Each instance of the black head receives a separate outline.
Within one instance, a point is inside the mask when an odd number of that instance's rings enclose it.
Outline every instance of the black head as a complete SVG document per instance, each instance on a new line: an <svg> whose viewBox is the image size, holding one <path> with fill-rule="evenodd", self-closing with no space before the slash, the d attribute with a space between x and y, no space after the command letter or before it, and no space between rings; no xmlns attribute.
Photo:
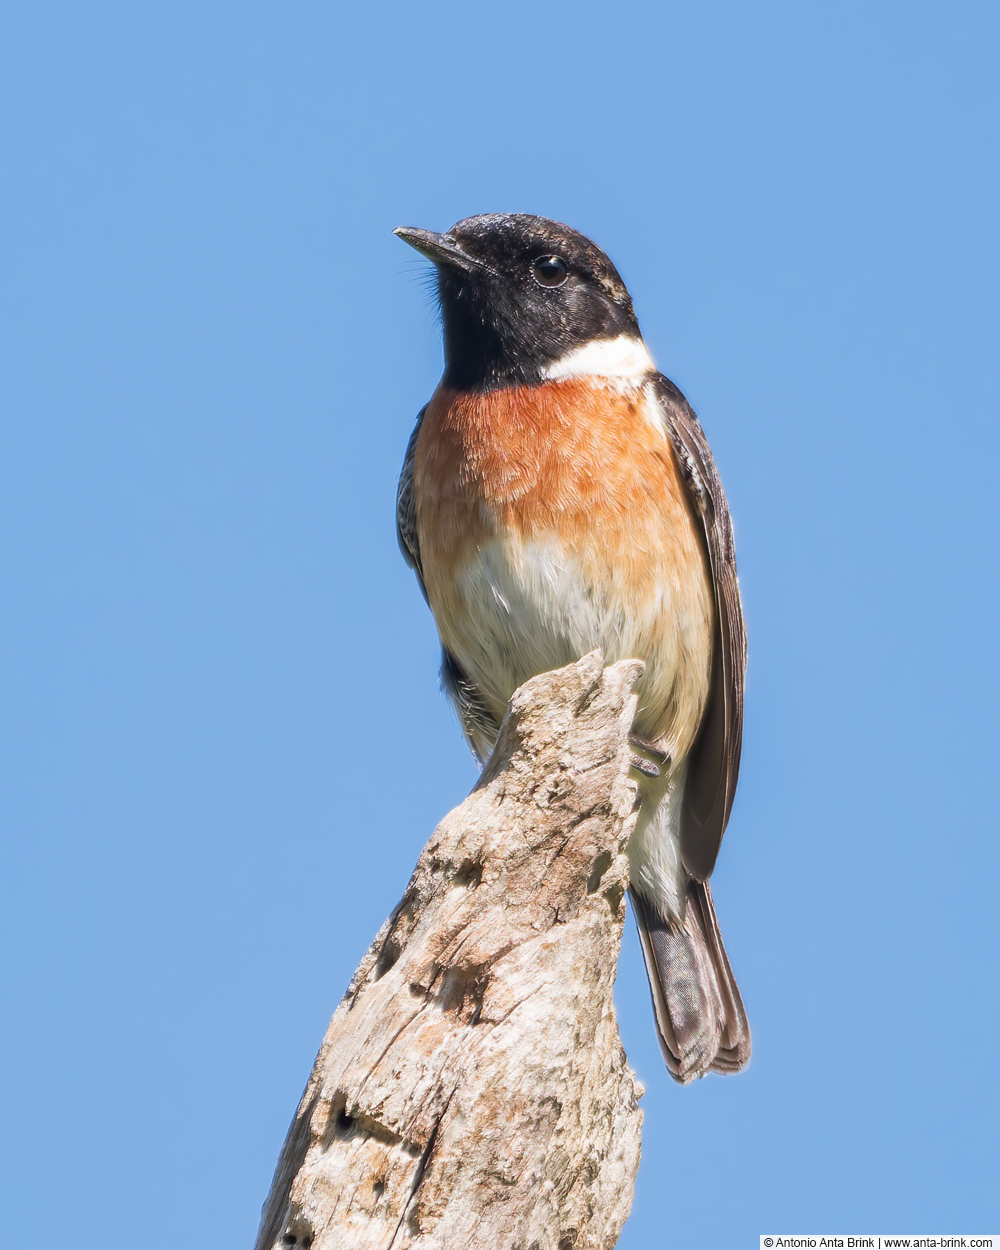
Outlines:
<svg viewBox="0 0 1000 1250"><path fill-rule="evenodd" d="M444 330L445 358L444 384L459 389L486 389L541 381L547 366L592 341L623 336L642 341L630 297L614 265L596 245L580 233L549 219L523 214L485 214L464 219L443 234L412 228L399 228L394 233L436 263Z"/></svg>

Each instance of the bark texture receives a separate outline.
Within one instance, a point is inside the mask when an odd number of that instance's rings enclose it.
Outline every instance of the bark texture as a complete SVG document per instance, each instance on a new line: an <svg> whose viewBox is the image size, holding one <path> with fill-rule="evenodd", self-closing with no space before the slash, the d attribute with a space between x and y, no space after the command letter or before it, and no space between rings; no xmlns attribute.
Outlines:
<svg viewBox="0 0 1000 1250"><path fill-rule="evenodd" d="M631 660L606 668L597 652L570 666L529 681L513 696L496 750L471 796L439 824L420 858L405 895L376 938L333 1017L281 1155L263 1215L255 1250L473 1250L607 1250L615 1244L630 1208L640 1149L640 1091L622 1049L611 999L629 882L625 845L635 819L627 737L636 706L631 690L642 666Z"/></svg>

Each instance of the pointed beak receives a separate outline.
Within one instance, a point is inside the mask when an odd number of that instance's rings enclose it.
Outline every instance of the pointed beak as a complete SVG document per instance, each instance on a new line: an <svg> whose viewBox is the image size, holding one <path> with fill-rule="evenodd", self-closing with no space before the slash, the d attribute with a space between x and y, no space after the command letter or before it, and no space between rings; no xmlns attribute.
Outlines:
<svg viewBox="0 0 1000 1250"><path fill-rule="evenodd" d="M407 244L438 265L445 265L470 272L487 268L482 262L470 256L454 243L447 235L413 227L399 227L392 232Z"/></svg>

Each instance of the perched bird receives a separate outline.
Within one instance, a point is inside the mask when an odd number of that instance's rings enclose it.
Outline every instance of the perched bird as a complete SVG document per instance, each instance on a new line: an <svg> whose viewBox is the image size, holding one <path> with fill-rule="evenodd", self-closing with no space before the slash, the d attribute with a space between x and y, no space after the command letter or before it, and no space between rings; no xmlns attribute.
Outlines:
<svg viewBox="0 0 1000 1250"><path fill-rule="evenodd" d="M740 760L746 644L728 507L705 435L681 392L656 370L642 338L629 293L610 259L588 238L558 222L525 214L485 214L462 220L444 234L402 226L394 233L436 264L446 362L440 385L419 415L407 449L399 486L397 518L402 551L415 570L434 615L443 648L442 676L473 750L482 762L490 755L508 699L523 682L600 647L608 663L631 657L645 661L632 737L642 805L630 843L631 893L646 962L660 1043L669 1072L683 1084L710 1071L737 1072L749 1062L751 1034L722 940L708 883L732 806Z"/></svg>

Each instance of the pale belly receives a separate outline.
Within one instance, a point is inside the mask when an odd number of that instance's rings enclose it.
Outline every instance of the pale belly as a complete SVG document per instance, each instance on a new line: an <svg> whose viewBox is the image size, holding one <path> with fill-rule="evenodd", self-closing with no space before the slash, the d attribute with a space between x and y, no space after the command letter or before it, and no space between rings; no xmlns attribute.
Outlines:
<svg viewBox="0 0 1000 1250"><path fill-rule="evenodd" d="M535 674L562 666L599 647L608 663L627 658L642 658L647 669L638 686L639 704L635 732L661 744L676 760L686 754L698 729L708 692L712 637L712 618L707 579L699 565L686 585L667 575L636 578L633 561L598 569L586 542L580 552L568 548L555 533L527 538L511 533L494 536L466 557L457 571L446 602L433 605L443 642L481 693L498 721L512 693Z"/></svg>

